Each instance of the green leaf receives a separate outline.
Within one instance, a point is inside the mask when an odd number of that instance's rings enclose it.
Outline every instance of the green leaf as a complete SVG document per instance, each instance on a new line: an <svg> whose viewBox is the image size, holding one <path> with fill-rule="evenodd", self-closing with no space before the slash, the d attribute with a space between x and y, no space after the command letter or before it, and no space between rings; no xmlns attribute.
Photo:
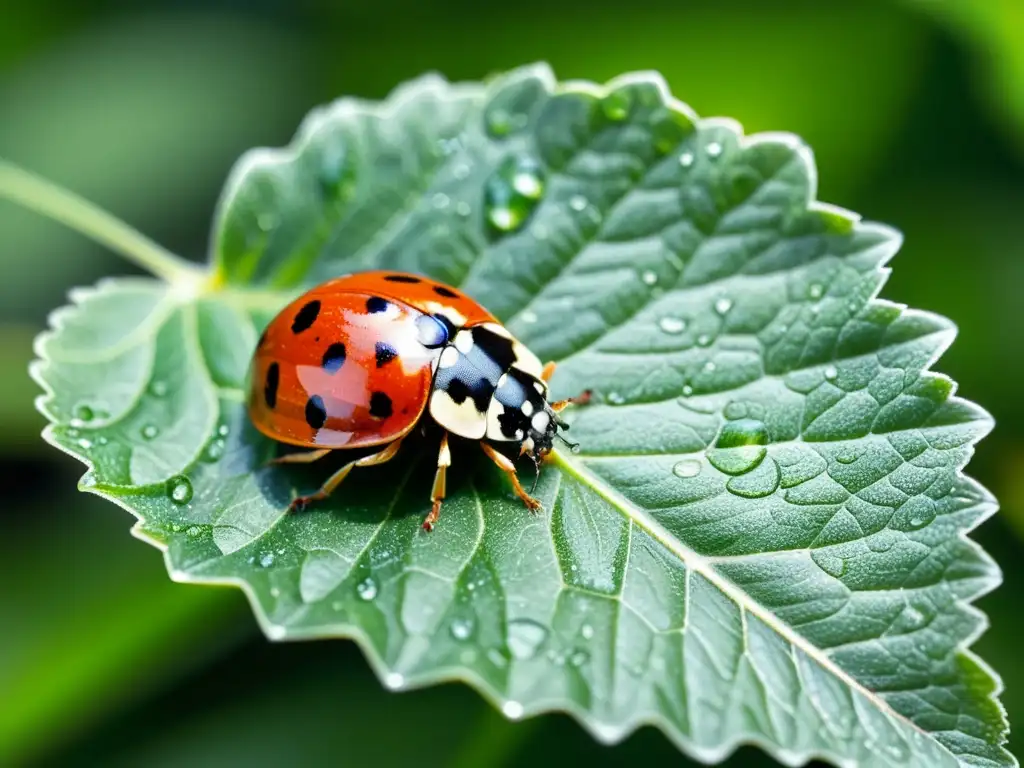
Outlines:
<svg viewBox="0 0 1024 768"><path fill-rule="evenodd" d="M271 639L353 637L387 686L397 689L457 678L472 684L513 719L548 710L568 710L601 741L619 741L641 724L655 723L687 753L710 762L751 741L790 764L817 756L846 764L1011 765L997 677L967 649L985 622L968 603L1000 583L998 567L964 535L996 510L993 497L959 472L992 422L981 409L954 396L954 382L927 370L956 334L950 322L875 299L900 240L896 232L816 202L810 150L790 134L744 136L731 120L697 120L652 73L624 77L602 88L586 83L557 84L541 66L518 70L486 85L451 85L432 75L401 87L383 105L344 99L312 113L286 151L254 150L237 164L217 213L210 283L117 280L78 292L37 344L48 440L89 465L81 487L113 499L138 515L137 534L165 550L175 580L240 585ZM559 396L593 387L598 402L570 412L580 454L556 453L539 478L544 512L531 517L511 493L505 478L470 447L456 448L448 498L435 533L423 534L435 446L409 445L394 463L353 473L330 502L297 516L284 514L290 499L323 481L325 467L267 467L275 446L252 429L244 409L247 358L263 325L297 291L329 276L372 266L417 271L455 284L490 308L542 358L560 361L553 386Z"/></svg>

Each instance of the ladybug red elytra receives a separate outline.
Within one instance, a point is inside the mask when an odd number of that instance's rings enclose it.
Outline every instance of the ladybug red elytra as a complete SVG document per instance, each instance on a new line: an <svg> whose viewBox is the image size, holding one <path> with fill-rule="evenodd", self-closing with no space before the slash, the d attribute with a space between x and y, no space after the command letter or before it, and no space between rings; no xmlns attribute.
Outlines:
<svg viewBox="0 0 1024 768"><path fill-rule="evenodd" d="M589 401L589 390L576 398L548 402L548 382L555 368L554 362L544 365L481 305L450 286L414 274L374 270L334 279L315 287L285 307L267 326L255 351L250 369L249 416L258 430L276 441L315 450L279 456L273 463L310 463L336 450L382 446L381 450L345 464L312 495L293 499L291 511L328 497L354 467L381 464L395 457L404 439L424 419L431 419L442 431L431 500L433 505L422 526L432 531L445 496L446 472L451 463L448 434L479 442L484 452L509 476L516 492L531 511L541 506L520 484L513 462L494 446L518 444L518 455L528 455L538 466L567 425L557 415L569 404Z"/></svg>

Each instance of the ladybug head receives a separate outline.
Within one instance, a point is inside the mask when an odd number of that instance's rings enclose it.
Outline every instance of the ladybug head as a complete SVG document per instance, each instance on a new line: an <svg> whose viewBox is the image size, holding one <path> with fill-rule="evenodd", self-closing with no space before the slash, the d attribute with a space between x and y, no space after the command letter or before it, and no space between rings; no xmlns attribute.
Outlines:
<svg viewBox="0 0 1024 768"><path fill-rule="evenodd" d="M539 472L539 465L544 458L552 449L554 440L559 439L575 453L580 446L567 440L558 430L568 430L569 426L546 402L543 409L534 413L530 420L530 426L524 439L521 444L521 454L525 454L531 458ZM535 477L534 489L537 481Z"/></svg>

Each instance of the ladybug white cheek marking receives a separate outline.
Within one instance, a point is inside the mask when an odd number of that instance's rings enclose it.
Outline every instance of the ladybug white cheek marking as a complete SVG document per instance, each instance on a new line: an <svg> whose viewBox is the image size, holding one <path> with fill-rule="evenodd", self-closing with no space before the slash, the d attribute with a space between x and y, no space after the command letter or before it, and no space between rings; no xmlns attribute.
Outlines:
<svg viewBox="0 0 1024 768"><path fill-rule="evenodd" d="M487 415L477 410L473 399L468 397L461 403L456 403L445 390L434 390L430 399L429 409L431 415L439 425L451 432L462 437L473 439L482 439L487 432L488 424Z"/></svg>
<svg viewBox="0 0 1024 768"><path fill-rule="evenodd" d="M515 429L512 434L507 434L502 422L508 423L508 408L496 399L492 399L487 411L487 428L486 435L487 439L497 442L510 442L521 441L525 435L523 429Z"/></svg>

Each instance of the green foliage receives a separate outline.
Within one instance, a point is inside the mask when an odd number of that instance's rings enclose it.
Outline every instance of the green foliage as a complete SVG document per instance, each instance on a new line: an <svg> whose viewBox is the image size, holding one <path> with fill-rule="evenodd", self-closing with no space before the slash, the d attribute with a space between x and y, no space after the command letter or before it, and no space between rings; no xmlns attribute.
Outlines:
<svg viewBox="0 0 1024 768"><path fill-rule="evenodd" d="M996 508L991 495L959 472L991 422L983 410L954 396L951 380L926 370L955 336L948 321L875 299L900 240L893 231L815 202L815 172L808 149L790 135L743 136L729 120L698 120L652 75L621 78L603 89L584 83L555 84L546 68L534 66L479 87L421 77L379 105L344 99L310 115L289 150L251 152L236 167L219 208L209 281L116 280L77 293L37 344L48 440L89 465L81 487L113 499L139 517L136 533L164 549L175 580L239 585L249 594L264 631L272 639L353 636L387 685L397 689L455 678L471 683L513 719L554 708L571 712L600 740L616 742L642 723L655 723L687 753L717 760L742 742L756 742L786 761L808 758L904 765L1011 764L994 675L966 649L984 623L968 602L999 584L996 565L963 536ZM396 463L351 474L332 501L300 515L285 515L289 499L322 481L325 467L267 467L275 446L249 426L244 406L248 356L263 325L297 291L330 275L377 266L425 273L460 287L492 310L542 358L557 360L556 395L595 388L599 402L570 413L579 455L558 453L543 470L537 491L545 512L529 516L499 473L469 450L456 451L449 498L433 535L418 530L428 506L432 448L405 450Z"/></svg>

